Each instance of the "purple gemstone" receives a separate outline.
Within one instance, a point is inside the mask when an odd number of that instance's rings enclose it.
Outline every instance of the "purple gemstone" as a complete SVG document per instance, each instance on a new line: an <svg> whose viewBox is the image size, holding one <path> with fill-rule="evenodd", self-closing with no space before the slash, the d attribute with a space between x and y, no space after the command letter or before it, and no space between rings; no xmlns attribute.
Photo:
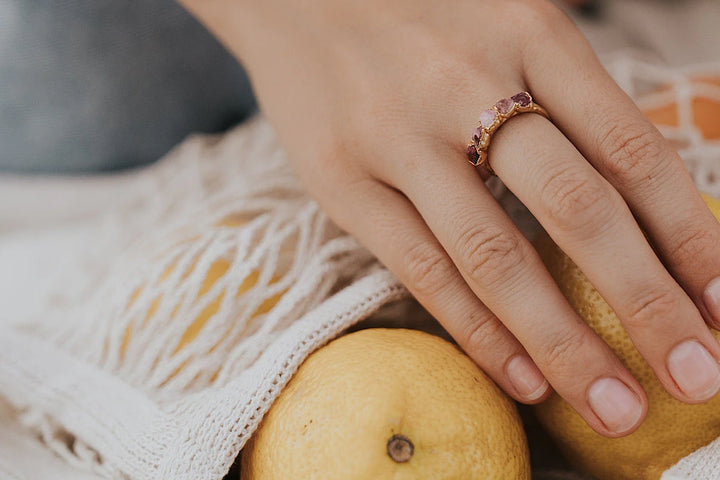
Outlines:
<svg viewBox="0 0 720 480"><path fill-rule="evenodd" d="M511 112L515 102L511 99L500 99L495 105L500 114L505 115Z"/></svg>
<svg viewBox="0 0 720 480"><path fill-rule="evenodd" d="M532 101L532 99L530 95L526 92L521 92L511 97L514 102L521 106L526 107L530 105Z"/></svg>
<svg viewBox="0 0 720 480"><path fill-rule="evenodd" d="M466 152L469 161L474 164L478 164L477 163L479 159L479 155L474 145L468 145Z"/></svg>
<svg viewBox="0 0 720 480"><path fill-rule="evenodd" d="M481 112L479 119L481 126L485 128L489 128L495 121L497 117L497 111L490 109Z"/></svg>

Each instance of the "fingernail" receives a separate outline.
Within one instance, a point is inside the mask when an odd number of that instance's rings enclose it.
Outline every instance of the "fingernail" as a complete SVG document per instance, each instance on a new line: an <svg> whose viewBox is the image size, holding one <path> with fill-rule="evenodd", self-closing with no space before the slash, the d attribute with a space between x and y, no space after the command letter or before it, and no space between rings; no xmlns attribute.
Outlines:
<svg viewBox="0 0 720 480"><path fill-rule="evenodd" d="M531 359L523 355L518 355L511 359L506 368L506 373L510 381L520 396L527 401L533 401L543 396L549 387L549 384L540 371Z"/></svg>
<svg viewBox="0 0 720 480"><path fill-rule="evenodd" d="M616 433L623 433L633 428L642 416L642 406L637 396L622 382L615 378L602 378L592 384L588 392L588 401L594 413L598 416L608 429Z"/></svg>
<svg viewBox="0 0 720 480"><path fill-rule="evenodd" d="M720 276L710 282L707 286L704 293L704 302L706 307L716 324L720 324Z"/></svg>
<svg viewBox="0 0 720 480"><path fill-rule="evenodd" d="M668 369L679 388L689 397L699 401L706 400L715 395L720 387L720 368L715 360L705 348L697 340L689 340L681 343L672 350L668 357Z"/></svg>

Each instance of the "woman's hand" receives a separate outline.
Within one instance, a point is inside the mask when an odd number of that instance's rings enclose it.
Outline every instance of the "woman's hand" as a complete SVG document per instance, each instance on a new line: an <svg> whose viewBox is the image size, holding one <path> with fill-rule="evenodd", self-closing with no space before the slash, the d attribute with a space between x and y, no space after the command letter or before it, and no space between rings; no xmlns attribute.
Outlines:
<svg viewBox="0 0 720 480"><path fill-rule="evenodd" d="M536 114L513 117L493 138L489 159L495 171L582 269L619 316L632 339L670 394L687 403L706 401L720 389L720 348L702 319L716 326L720 320L720 253L720 227L702 201L679 157L607 74L584 38L564 14L544 0L399 0L395 1L185 0L187 4L247 66L261 104L306 186L338 224L356 236L385 263L470 355L508 393L521 402L536 403L546 397L552 385L600 434L620 436L637 429L648 407L643 389L610 349L572 310L530 245L492 197L479 174L466 160L465 149L480 112L501 99L527 89L548 110L555 124Z"/></svg>

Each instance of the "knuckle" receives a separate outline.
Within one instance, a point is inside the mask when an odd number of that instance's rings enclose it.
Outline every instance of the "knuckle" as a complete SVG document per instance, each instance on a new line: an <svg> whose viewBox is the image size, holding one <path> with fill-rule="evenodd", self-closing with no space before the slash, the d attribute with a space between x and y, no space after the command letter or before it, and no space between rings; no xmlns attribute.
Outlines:
<svg viewBox="0 0 720 480"><path fill-rule="evenodd" d="M341 178L346 176L347 166L349 162L346 160L349 156L350 152L349 146L343 135L339 135L333 138L322 138L316 145L312 153L308 152L311 156L311 164L314 171L322 171L324 175Z"/></svg>
<svg viewBox="0 0 720 480"><path fill-rule="evenodd" d="M704 226L697 226L680 230L673 242L670 252L670 258L675 261L684 262L691 261L693 262L702 261L714 254L717 248L719 237Z"/></svg>
<svg viewBox="0 0 720 480"><path fill-rule="evenodd" d="M558 225L568 227L572 226L585 227L588 221L598 222L609 217L614 217L615 209L606 208L613 199L612 192L600 182L590 176L582 169L575 166L571 166L550 175L547 181L541 188L540 196L542 204L546 206L549 217Z"/></svg>
<svg viewBox="0 0 720 480"><path fill-rule="evenodd" d="M572 21L563 11L551 2L535 0L518 0L512 7L505 10L512 15L510 22L518 27L517 31L521 32L520 37L523 42L524 51L536 55L539 48L566 47L569 36L573 36L577 30Z"/></svg>
<svg viewBox="0 0 720 480"><path fill-rule="evenodd" d="M556 31L559 23L568 19L559 8L549 2L534 0L514 0L512 7L505 10L512 13L513 22L518 23L524 28L519 31L544 32L552 32Z"/></svg>
<svg viewBox="0 0 720 480"><path fill-rule="evenodd" d="M572 328L566 332L547 346L542 359L544 366L555 375L565 378L571 373L570 370L586 352L589 344L589 333L584 329L576 329Z"/></svg>
<svg viewBox="0 0 720 480"><path fill-rule="evenodd" d="M490 224L475 226L467 230L460 238L459 250L462 256L462 262L471 278L482 284L486 284L485 278L491 278L495 281L501 281L521 263L521 241L516 235L505 231L502 227Z"/></svg>
<svg viewBox="0 0 720 480"><path fill-rule="evenodd" d="M605 153L606 167L609 174L612 178L634 183L654 178L664 163L666 146L663 137L651 127L635 121L615 121L607 128L604 136L600 141L600 150Z"/></svg>
<svg viewBox="0 0 720 480"><path fill-rule="evenodd" d="M489 346L497 343L503 333L501 325L489 311L476 311L471 317L467 329L463 332L462 337L464 340L463 344L466 351L471 352L486 352Z"/></svg>
<svg viewBox="0 0 720 480"><path fill-rule="evenodd" d="M374 191L379 184L371 175L368 167L365 162L359 161L360 157L342 137L325 142L319 142L312 153L304 151L301 155L310 157L299 160L303 168L296 169L301 180L317 195L338 200L347 198L351 193L359 193L362 197L366 196L368 191ZM323 206L332 210L334 205L327 205L327 201ZM346 204L343 200L337 204Z"/></svg>
<svg viewBox="0 0 720 480"><path fill-rule="evenodd" d="M453 272L453 267L450 261L430 246L422 243L418 243L412 247L406 252L404 260L405 270L409 287L415 291L417 295L421 297L434 295L439 289L446 285Z"/></svg>
<svg viewBox="0 0 720 480"><path fill-rule="evenodd" d="M324 145L321 150L311 157L311 165L315 171L320 171L328 173L335 172L338 168L338 159L341 158L341 150L338 149L336 145Z"/></svg>
<svg viewBox="0 0 720 480"><path fill-rule="evenodd" d="M677 309L678 301L677 296L669 289L665 287L657 287L655 288L649 288L643 291L630 303L630 307L624 321L626 328L639 330L651 327L656 318L661 317L667 317L669 312L675 312Z"/></svg>

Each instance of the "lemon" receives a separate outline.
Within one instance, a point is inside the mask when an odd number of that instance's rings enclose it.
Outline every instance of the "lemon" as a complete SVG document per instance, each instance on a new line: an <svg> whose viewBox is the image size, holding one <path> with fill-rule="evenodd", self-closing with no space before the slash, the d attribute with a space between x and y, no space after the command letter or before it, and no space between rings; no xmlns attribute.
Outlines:
<svg viewBox="0 0 720 480"><path fill-rule="evenodd" d="M702 405L688 405L674 399L663 388L651 369L637 351L613 311L578 268L548 237L544 236L536 244L546 265L563 292L575 309L592 328L607 342L642 385L647 394L649 405L648 415L640 428L628 437L610 439L595 433L565 401L555 394L535 408L539 420L558 443L562 451L575 465L602 480L655 480L660 478L663 472L683 457L710 442L720 435L720 396ZM705 196L706 203L720 221L720 201Z"/></svg>
<svg viewBox="0 0 720 480"><path fill-rule="evenodd" d="M241 464L241 480L281 480L296 479L349 480L418 479L489 480L530 479L529 456L525 436L514 403L459 349L442 339L420 331L400 329L367 329L341 337L315 352L304 363L269 411L258 430L243 450Z"/></svg>

